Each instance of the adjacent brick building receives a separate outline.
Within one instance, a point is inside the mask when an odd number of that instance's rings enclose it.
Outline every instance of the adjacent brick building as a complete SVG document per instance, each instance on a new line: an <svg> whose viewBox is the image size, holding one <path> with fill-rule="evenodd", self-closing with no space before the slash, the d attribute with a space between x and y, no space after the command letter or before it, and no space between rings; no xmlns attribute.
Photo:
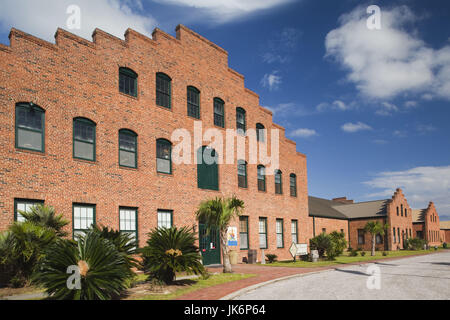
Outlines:
<svg viewBox="0 0 450 320"><path fill-rule="evenodd" d="M441 240L442 242L446 242L448 245L450 242L450 221L441 221L440 224L441 236Z"/></svg>
<svg viewBox="0 0 450 320"><path fill-rule="evenodd" d="M370 250L372 246L372 236L364 231L366 224L370 221L380 222L383 226L388 225L389 227L384 237L380 236L376 236L376 246L377 250L397 250L405 248L405 241L409 238L415 237L413 223L413 211L410 207L401 189L397 189L391 199L387 199L356 203L346 198L339 198L330 200L314 198L310 197L310 219L317 219L318 215L318 209L324 215L328 216L328 224L333 225L343 225L343 216L347 220L348 226L349 247ZM434 208L434 214L437 215Z"/></svg>
<svg viewBox="0 0 450 320"><path fill-rule="evenodd" d="M427 241L430 246L438 246L442 244L446 239L442 239L440 222L439 220L439 216L436 210L434 203L430 202L428 207L425 209L413 210L413 224L415 233L415 237L423 239Z"/></svg>
<svg viewBox="0 0 450 320"><path fill-rule="evenodd" d="M242 258L247 255L247 249L257 249L260 258L260 247L266 247L266 253L275 253L282 259L291 259L288 249L292 242L307 243L312 233L312 225L308 217L307 166L305 155L297 152L295 143L285 137L285 130L272 122L272 113L260 106L259 96L245 87L244 76L228 67L228 52L180 24L176 29L176 38L156 28L151 39L129 29L123 41L97 28L91 42L58 28L55 45L15 29L10 30L10 46L0 45L0 230L4 230L16 219L21 219L17 211L26 209L37 202L52 206L70 222L69 230L74 236L84 231L93 223L136 234L140 247L144 245L149 231L159 226L189 226L200 232L200 247L208 263L220 263L219 244L216 239L207 236L195 220L195 212L202 200L235 195L245 202L245 217L233 222L240 236L236 249ZM193 136L196 121L202 121L203 132L212 127L224 133L228 129L280 129L280 162L278 175L264 173L264 168L257 164L238 163L204 167L194 164L175 164L170 160L176 141L171 141L173 130L183 128ZM188 155L191 159L211 141L199 141ZM270 155L272 145L271 134L257 143L266 146Z"/></svg>

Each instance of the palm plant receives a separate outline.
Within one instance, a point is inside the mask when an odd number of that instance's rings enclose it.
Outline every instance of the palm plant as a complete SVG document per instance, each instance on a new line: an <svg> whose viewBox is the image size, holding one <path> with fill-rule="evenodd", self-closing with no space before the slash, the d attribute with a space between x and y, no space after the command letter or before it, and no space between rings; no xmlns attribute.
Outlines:
<svg viewBox="0 0 450 320"><path fill-rule="evenodd" d="M205 275L206 272L201 262L201 258L198 247L195 245L196 239L194 233L184 226L182 229L172 228L158 228L149 233L149 238L147 241L147 246L141 249L143 258L142 265L145 272L150 274L150 278L158 280L168 284L172 283L175 279L176 272L185 272L198 275Z"/></svg>
<svg viewBox="0 0 450 320"><path fill-rule="evenodd" d="M325 233L323 233L311 239L310 240L310 246L312 250L317 250L319 254L319 257L322 258L327 250L331 245L331 238Z"/></svg>
<svg viewBox="0 0 450 320"><path fill-rule="evenodd" d="M25 220L33 223L36 225L54 230L58 237L64 237L69 234L62 229L70 223L64 219L62 215L57 215L54 208L49 206L39 205L32 206L28 212L20 211L19 212L25 219Z"/></svg>
<svg viewBox="0 0 450 320"><path fill-rule="evenodd" d="M133 257L136 253L137 244L136 240L132 234L126 233L111 229L107 227L93 226L93 232L97 233L101 238L108 240L114 245L120 254L122 254L128 265L130 269L138 266L137 260Z"/></svg>
<svg viewBox="0 0 450 320"><path fill-rule="evenodd" d="M232 273L232 267L230 262L229 251L227 243L227 234L230 223L235 217L239 217L244 209L244 202L234 197L226 199L224 198L218 198L202 202L196 214L197 220L205 224L208 233L214 229L218 229L220 237L221 246L222 250L223 270L224 273Z"/></svg>
<svg viewBox="0 0 450 320"><path fill-rule="evenodd" d="M128 264L123 255L119 252L111 241L102 238L98 233L92 230L80 237L77 244L69 240L60 240L46 250L46 255L39 264L39 267L33 276L33 282L45 288L50 299L61 300L109 300L119 296L122 291L126 289L126 283L130 278L130 272ZM70 266L77 266L80 277L80 288L70 289L68 285L70 274L67 273Z"/></svg>
<svg viewBox="0 0 450 320"><path fill-rule="evenodd" d="M380 222L376 221L369 221L366 225L364 229L366 233L367 232L370 233L372 237L372 243L371 256L375 256L376 246L376 237L377 235L384 236L386 232L389 228L390 227L386 224L383 226Z"/></svg>
<svg viewBox="0 0 450 320"><path fill-rule="evenodd" d="M11 225L7 233L2 236L0 241L2 254L1 260L4 268L8 270L11 274L11 279L14 286L21 286L26 283L33 272L37 263L42 259L45 254L45 249L50 245L56 241L57 237L54 231L37 225L29 221L21 223L15 223Z"/></svg>

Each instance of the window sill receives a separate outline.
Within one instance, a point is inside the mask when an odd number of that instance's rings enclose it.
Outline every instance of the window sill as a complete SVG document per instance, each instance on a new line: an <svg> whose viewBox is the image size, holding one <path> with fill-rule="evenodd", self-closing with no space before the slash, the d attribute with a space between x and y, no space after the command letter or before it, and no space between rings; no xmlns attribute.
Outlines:
<svg viewBox="0 0 450 320"><path fill-rule="evenodd" d="M173 112L173 107L168 108L163 106L157 105L155 105L156 107L166 111L174 113Z"/></svg>
<svg viewBox="0 0 450 320"><path fill-rule="evenodd" d="M139 101L139 96L140 95L136 96L129 95L119 91L119 94L122 96L133 99L137 101Z"/></svg>
<svg viewBox="0 0 450 320"><path fill-rule="evenodd" d="M99 163L95 160L96 161L83 159L78 158L73 158L74 161L80 162L88 164L96 165Z"/></svg>
<svg viewBox="0 0 450 320"><path fill-rule="evenodd" d="M201 117L199 118L194 117L189 115L187 115L187 118L195 121L202 121Z"/></svg>
<svg viewBox="0 0 450 320"><path fill-rule="evenodd" d="M169 177L173 177L173 173L174 172L170 173L156 172L158 176Z"/></svg>
<svg viewBox="0 0 450 320"><path fill-rule="evenodd" d="M16 152L21 153L27 153L36 155L45 156L48 154L44 151L45 152L28 149L25 149L16 147Z"/></svg>
<svg viewBox="0 0 450 320"><path fill-rule="evenodd" d="M121 166L119 164L119 169L127 170L132 171L138 171L138 168L131 167Z"/></svg>

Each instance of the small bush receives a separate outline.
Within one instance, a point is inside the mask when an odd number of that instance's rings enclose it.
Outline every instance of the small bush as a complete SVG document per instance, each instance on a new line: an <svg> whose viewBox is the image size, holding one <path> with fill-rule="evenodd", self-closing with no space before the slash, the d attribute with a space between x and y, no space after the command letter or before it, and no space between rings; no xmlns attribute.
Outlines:
<svg viewBox="0 0 450 320"><path fill-rule="evenodd" d="M270 264L275 262L276 261L277 261L278 256L274 254L267 254L266 256L268 260L268 261Z"/></svg>
<svg viewBox="0 0 450 320"><path fill-rule="evenodd" d="M310 244L311 250L317 250L320 258L323 258L327 249L330 247L330 242L331 242L330 238L327 234L323 233L311 239L310 240Z"/></svg>
<svg viewBox="0 0 450 320"><path fill-rule="evenodd" d="M358 251L357 250L353 250L350 252L350 256L353 257L359 256L358 255Z"/></svg>
<svg viewBox="0 0 450 320"><path fill-rule="evenodd" d="M443 248L446 249L448 248L448 246L446 242L443 243Z"/></svg>
<svg viewBox="0 0 450 320"><path fill-rule="evenodd" d="M357 250L359 252L364 250L360 247L358 247Z"/></svg>
<svg viewBox="0 0 450 320"><path fill-rule="evenodd" d="M417 251L418 250L422 250L426 242L424 239L415 238L414 238L407 239L405 249Z"/></svg>
<svg viewBox="0 0 450 320"><path fill-rule="evenodd" d="M167 229L165 228L158 228L151 232L147 241L147 246L140 250L143 256L142 267L144 271L150 275L150 277L161 281L167 284L172 283L175 279L176 272L186 272L189 274L204 275L206 271L201 261L198 247L195 245L196 239L193 232L189 229L185 227L180 229L174 228Z"/></svg>
<svg viewBox="0 0 450 320"><path fill-rule="evenodd" d="M384 256L388 256L388 253L387 252L383 252L382 255Z"/></svg>
<svg viewBox="0 0 450 320"><path fill-rule="evenodd" d="M366 254L366 252L365 251L361 251L360 254L363 258Z"/></svg>
<svg viewBox="0 0 450 320"><path fill-rule="evenodd" d="M352 252L353 250L352 246L351 248L350 246L347 250L347 252Z"/></svg>

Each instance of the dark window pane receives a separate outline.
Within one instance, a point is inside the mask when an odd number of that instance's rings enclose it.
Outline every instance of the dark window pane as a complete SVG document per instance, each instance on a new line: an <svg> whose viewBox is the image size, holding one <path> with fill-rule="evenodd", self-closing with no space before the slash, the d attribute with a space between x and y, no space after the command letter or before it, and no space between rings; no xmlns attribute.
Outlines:
<svg viewBox="0 0 450 320"><path fill-rule="evenodd" d="M168 108L171 108L170 99L171 101L171 82L170 78L165 75L161 74L157 74L156 87L156 101L157 105Z"/></svg>
<svg viewBox="0 0 450 320"><path fill-rule="evenodd" d="M137 96L137 74L135 74L132 70L124 68L119 69L119 91L125 94L133 96Z"/></svg>

